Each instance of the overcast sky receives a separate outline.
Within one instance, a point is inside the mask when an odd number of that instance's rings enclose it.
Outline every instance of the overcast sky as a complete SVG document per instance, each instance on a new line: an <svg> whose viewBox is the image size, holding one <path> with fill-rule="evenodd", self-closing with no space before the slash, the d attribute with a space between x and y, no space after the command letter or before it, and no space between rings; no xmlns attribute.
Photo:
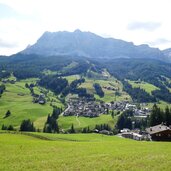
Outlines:
<svg viewBox="0 0 171 171"><path fill-rule="evenodd" d="M142 44L148 44L153 47L157 47L163 49L171 47L171 0L0 0L0 55L9 55L22 50L29 44L34 44L39 37L46 31L73 31L78 28L82 31L90 31L105 37L112 37L132 42L137 45Z"/></svg>

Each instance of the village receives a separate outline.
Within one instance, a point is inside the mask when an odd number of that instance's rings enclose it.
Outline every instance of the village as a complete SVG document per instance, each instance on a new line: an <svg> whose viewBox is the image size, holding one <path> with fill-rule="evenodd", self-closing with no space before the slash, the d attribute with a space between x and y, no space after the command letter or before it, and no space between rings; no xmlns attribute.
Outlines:
<svg viewBox="0 0 171 171"><path fill-rule="evenodd" d="M84 98L70 98L68 101L68 106L64 112L63 111L63 116L76 116L93 117L97 117L102 114L108 114L109 112L114 110L122 112L122 111L131 110L134 116L134 117L145 118L150 114L150 109L149 109L143 104L141 104L141 108L136 108L138 107L134 104L131 104L127 101L115 102L105 103L102 101L96 102L95 100L91 100Z"/></svg>
<svg viewBox="0 0 171 171"><path fill-rule="evenodd" d="M79 117L80 116L94 118L92 117L97 117L101 115L102 114L108 114L110 110L111 111L114 110L122 112L127 110L132 111L133 117L141 119L143 119L150 115L151 109L147 108L146 104L140 104L138 108L137 105L129 103L128 101L105 103L101 101L97 101L84 98L70 98L68 101L68 106L63 113L63 116L75 116ZM165 123L161 123L161 124L151 127L147 128L143 131L139 129L135 129L131 130L127 128L122 129L117 135L118 136L123 138L127 138L139 141L145 140L146 141L154 141L152 140L159 141L170 141L171 139L171 128L165 125ZM105 134L107 135L111 135L111 132L107 130L103 130L99 131L100 130L94 130L95 133Z"/></svg>

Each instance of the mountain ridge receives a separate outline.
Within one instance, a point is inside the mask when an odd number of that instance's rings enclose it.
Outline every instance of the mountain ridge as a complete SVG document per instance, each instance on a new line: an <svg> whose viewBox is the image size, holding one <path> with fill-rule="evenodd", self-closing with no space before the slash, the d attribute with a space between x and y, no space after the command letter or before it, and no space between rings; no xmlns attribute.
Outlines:
<svg viewBox="0 0 171 171"><path fill-rule="evenodd" d="M113 58L111 59L118 58L145 58L163 60L167 60L167 58L162 51L161 51L157 48L153 48L148 45L144 44L140 45L135 45L131 42L127 42L123 40L111 38L104 38L100 36L90 32L83 32L77 29L73 32L64 31L54 32L49 32L47 31L43 33L43 34L37 41L34 45L28 47L19 53L28 54L35 54L48 56L55 55L70 55L83 56L93 58Z"/></svg>

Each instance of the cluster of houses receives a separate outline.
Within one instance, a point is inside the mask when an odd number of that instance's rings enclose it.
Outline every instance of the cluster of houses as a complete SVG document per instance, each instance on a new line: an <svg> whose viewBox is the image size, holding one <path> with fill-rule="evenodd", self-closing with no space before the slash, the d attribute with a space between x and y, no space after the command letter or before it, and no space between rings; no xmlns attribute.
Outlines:
<svg viewBox="0 0 171 171"><path fill-rule="evenodd" d="M92 100L93 101L90 101L85 98L71 98L70 100L69 98L68 104L68 108L64 111L63 116L71 116L75 115L76 116L93 117L97 117L101 114L105 114L107 111L107 106L103 103L99 103L99 104L96 102Z"/></svg>
<svg viewBox="0 0 171 171"><path fill-rule="evenodd" d="M127 103L125 107L125 110L132 110L134 117L139 118L146 118L149 114L150 116L151 109L150 109L146 107L141 107L139 110L139 107L138 109L136 105ZM143 103L142 106L144 106Z"/></svg>
<svg viewBox="0 0 171 171"><path fill-rule="evenodd" d="M138 109L136 105L132 104L131 104L127 101L114 102L108 103L101 102L97 103L96 101L84 98L70 98L68 102L68 106L66 110L64 111L63 116L78 116L93 117L97 117L101 114L105 114L110 110L115 110L119 111L132 110L134 116L136 117L140 117L144 118L148 116L150 114L150 110L148 108L144 108Z"/></svg>
<svg viewBox="0 0 171 171"><path fill-rule="evenodd" d="M2 83L7 84L5 83L15 84L16 80L3 79L2 82Z"/></svg>
<svg viewBox="0 0 171 171"><path fill-rule="evenodd" d="M143 105L140 105L145 107L137 108L138 107L134 104L131 104L127 101L122 101L120 102L115 102L107 103L106 105L108 106L109 110L113 110L122 111L131 110L133 112L133 116L139 118L137 117L141 118L145 118L149 115L150 115L151 110L142 104Z"/></svg>
<svg viewBox="0 0 171 171"><path fill-rule="evenodd" d="M46 102L45 95L43 94L39 94L41 95L34 94L33 97L33 103L45 104Z"/></svg>
<svg viewBox="0 0 171 171"><path fill-rule="evenodd" d="M143 140L150 141L151 139L150 135L145 131L141 131L137 129L136 130L132 130L125 128L119 132L122 132L118 134L118 135L122 137L131 139L141 141Z"/></svg>
<svg viewBox="0 0 171 171"><path fill-rule="evenodd" d="M116 91L117 89L113 87L109 86L103 86L104 89L109 90Z"/></svg>
<svg viewBox="0 0 171 171"><path fill-rule="evenodd" d="M151 140L156 141L171 141L171 127L166 126L165 124L161 123L161 124L150 127L145 130L146 131L134 130L124 129L120 131L122 133L118 134L118 135L122 137L132 139L142 141L140 140L153 141Z"/></svg>

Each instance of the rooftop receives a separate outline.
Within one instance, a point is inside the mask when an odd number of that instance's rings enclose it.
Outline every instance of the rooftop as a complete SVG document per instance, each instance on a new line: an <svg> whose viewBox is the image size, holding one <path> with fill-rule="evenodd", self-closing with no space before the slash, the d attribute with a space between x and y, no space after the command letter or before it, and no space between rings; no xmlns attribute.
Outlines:
<svg viewBox="0 0 171 171"><path fill-rule="evenodd" d="M170 130L171 132L171 129L165 125L164 124L160 124L155 126L154 126L146 129L146 130L149 134L153 134L161 132L168 130Z"/></svg>

